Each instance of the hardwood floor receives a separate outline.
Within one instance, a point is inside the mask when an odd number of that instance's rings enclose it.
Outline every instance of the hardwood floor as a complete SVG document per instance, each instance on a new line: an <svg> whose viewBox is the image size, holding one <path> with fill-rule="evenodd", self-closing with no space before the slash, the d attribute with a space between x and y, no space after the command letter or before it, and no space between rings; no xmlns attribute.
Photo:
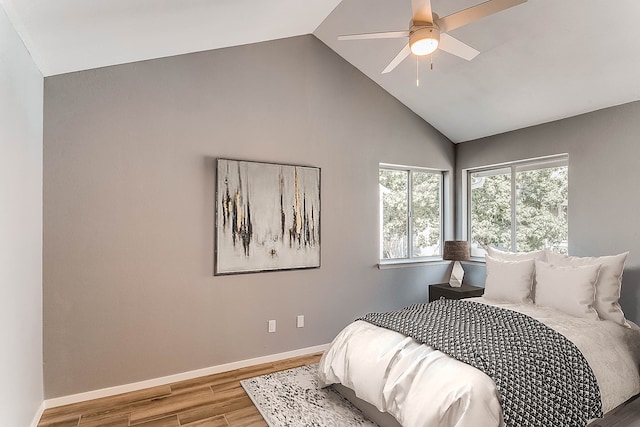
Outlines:
<svg viewBox="0 0 640 427"><path fill-rule="evenodd" d="M143 427L268 427L240 384L239 380L319 362L321 353L311 355L244 368L236 370L109 397L45 410L37 427L126 427L130 426Z"/></svg>
<svg viewBox="0 0 640 427"><path fill-rule="evenodd" d="M65 406L46 409L37 427L248 427L268 427L240 384L240 380L305 365L316 363L320 360L321 353L259 365L123 394ZM588 427L640 427L640 396L636 396L612 411L602 419L592 422Z"/></svg>

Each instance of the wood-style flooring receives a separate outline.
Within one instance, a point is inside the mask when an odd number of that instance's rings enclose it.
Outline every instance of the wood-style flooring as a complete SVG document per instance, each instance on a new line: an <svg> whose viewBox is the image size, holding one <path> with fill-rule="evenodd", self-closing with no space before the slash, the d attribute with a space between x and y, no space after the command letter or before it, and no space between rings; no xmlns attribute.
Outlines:
<svg viewBox="0 0 640 427"><path fill-rule="evenodd" d="M315 363L320 360L321 353L268 363L128 393L65 406L46 409L37 427L248 427L267 427L267 425L241 386L239 380ZM588 427L640 427L640 396L636 396L609 413L602 419L591 422Z"/></svg>
<svg viewBox="0 0 640 427"><path fill-rule="evenodd" d="M240 384L240 380L310 364L320 361L321 353L259 365L123 394L45 410L38 427L195 427L268 427Z"/></svg>

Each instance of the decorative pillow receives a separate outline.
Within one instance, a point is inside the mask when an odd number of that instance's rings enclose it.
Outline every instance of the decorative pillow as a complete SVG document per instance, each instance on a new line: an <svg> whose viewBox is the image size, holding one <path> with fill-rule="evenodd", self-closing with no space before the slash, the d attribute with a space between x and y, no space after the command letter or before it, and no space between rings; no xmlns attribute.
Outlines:
<svg viewBox="0 0 640 427"><path fill-rule="evenodd" d="M546 250L541 250L529 252L508 252L497 249L487 245L483 245L483 247L486 251L489 256L495 259L506 261L514 261L533 260L537 259L539 260L546 261Z"/></svg>
<svg viewBox="0 0 640 427"><path fill-rule="evenodd" d="M491 300L497 301L519 303L531 303L531 294L534 271L534 259L518 261L504 261L493 258L490 256L486 256L486 277L484 297Z"/></svg>
<svg viewBox="0 0 640 427"><path fill-rule="evenodd" d="M619 302L624 265L629 252L622 253L617 255L597 257L582 257L568 256L548 251L547 256L550 263L555 265L564 266L578 266L598 264L602 266L596 286L596 290L594 307L601 319L613 321L625 327L629 327Z"/></svg>
<svg viewBox="0 0 640 427"><path fill-rule="evenodd" d="M535 291L535 304L556 309L577 317L598 320L598 314L593 306L596 292L596 283L601 266L597 264L578 266L556 266L536 259L535 264L537 284Z"/></svg>

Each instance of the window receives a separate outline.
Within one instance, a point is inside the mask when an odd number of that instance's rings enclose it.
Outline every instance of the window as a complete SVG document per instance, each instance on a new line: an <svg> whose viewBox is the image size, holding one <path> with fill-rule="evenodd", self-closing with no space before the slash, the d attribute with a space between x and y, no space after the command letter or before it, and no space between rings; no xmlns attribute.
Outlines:
<svg viewBox="0 0 640 427"><path fill-rule="evenodd" d="M568 158L563 156L549 159L515 163L498 167L468 171L468 230L472 257L482 257L486 254L480 245L484 243L509 251L531 251L548 247L561 252L567 253L568 231L567 213L568 203Z"/></svg>
<svg viewBox="0 0 640 427"><path fill-rule="evenodd" d="M441 256L442 240L442 172L386 165L381 165L379 170L380 210L380 260L392 260L437 257Z"/></svg>

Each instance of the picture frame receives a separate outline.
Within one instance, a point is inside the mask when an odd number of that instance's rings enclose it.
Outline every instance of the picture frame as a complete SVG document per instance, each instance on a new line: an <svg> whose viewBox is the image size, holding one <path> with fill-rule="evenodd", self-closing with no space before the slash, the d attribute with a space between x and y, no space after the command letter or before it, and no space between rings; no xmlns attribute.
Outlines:
<svg viewBox="0 0 640 427"><path fill-rule="evenodd" d="M320 242L320 168L315 167L218 158L216 162L215 252L214 275L222 275L298 269L319 268L321 255Z"/></svg>

